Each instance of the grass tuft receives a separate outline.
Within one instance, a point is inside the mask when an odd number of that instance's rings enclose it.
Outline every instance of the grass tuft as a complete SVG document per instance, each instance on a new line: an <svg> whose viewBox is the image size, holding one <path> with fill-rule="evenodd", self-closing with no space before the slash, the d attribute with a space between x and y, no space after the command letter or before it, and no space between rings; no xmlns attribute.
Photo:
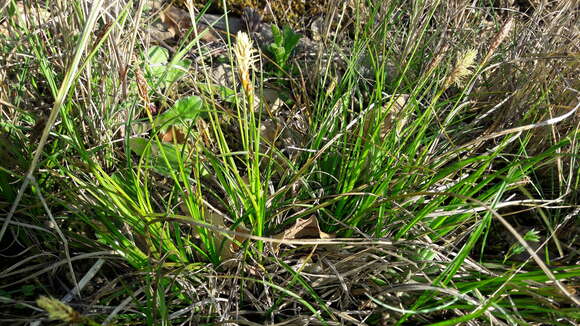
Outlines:
<svg viewBox="0 0 580 326"><path fill-rule="evenodd" d="M288 18L262 19L263 8L247 8L238 15L238 1L221 1L219 6L190 0L181 6L167 2L99 1L40 2L11 0L0 6L0 244L0 324L32 324L48 319L89 324L303 324L428 325L531 324L572 325L578 322L578 206L580 182L578 98L578 45L575 2L513 3L422 1L329 1L327 6L294 7L271 0L274 12L299 10L303 16L289 27L274 24Z"/></svg>

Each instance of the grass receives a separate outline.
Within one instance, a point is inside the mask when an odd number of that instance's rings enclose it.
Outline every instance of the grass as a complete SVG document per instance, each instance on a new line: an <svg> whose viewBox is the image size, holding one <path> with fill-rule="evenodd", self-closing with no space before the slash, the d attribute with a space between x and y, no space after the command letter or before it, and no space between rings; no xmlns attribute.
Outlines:
<svg viewBox="0 0 580 326"><path fill-rule="evenodd" d="M263 51L245 33L227 33L216 57L202 41L210 32L196 26L184 29L174 45L152 45L150 37L157 15L147 2L115 1L80 1L46 3L10 0L0 8L0 103L2 107L0 185L2 267L0 277L1 322L16 324L53 320L92 325L255 324L357 324L380 325L531 324L572 325L579 320L577 237L579 173L578 154L578 42L574 35L578 11L570 0L509 10L481 0L474 5L439 1L359 1L327 13L320 45L305 55L294 49L298 36L288 28L275 30L278 38ZM214 69L221 64L230 72L221 86L212 81ZM282 106L270 105L265 94L275 90ZM188 18L199 19L208 6L198 15L190 7ZM297 30L305 38L313 32Z"/></svg>

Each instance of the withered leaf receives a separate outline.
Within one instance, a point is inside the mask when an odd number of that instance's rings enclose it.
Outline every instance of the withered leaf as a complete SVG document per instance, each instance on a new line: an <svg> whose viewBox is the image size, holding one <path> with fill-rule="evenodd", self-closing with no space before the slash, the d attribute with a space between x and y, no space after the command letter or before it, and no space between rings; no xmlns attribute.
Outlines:
<svg viewBox="0 0 580 326"><path fill-rule="evenodd" d="M326 239L333 238L333 236L322 231L320 229L317 218L313 215L306 219L297 219L293 226L286 230L272 237L281 240L302 239ZM273 247L276 253L279 249L280 244L274 242Z"/></svg>
<svg viewBox="0 0 580 326"><path fill-rule="evenodd" d="M185 134L178 128L174 126L172 126L168 128L166 132L164 132L160 133L161 140L164 142L170 143L185 144Z"/></svg>
<svg viewBox="0 0 580 326"><path fill-rule="evenodd" d="M187 33L187 31L193 27L192 22L189 12L170 5L164 10L160 14L161 21L165 24L168 31L172 33L172 34L181 38ZM219 35L216 31L206 30L209 27L205 24L201 23L196 25L196 31L201 34L200 39L207 42L219 41Z"/></svg>
<svg viewBox="0 0 580 326"><path fill-rule="evenodd" d="M160 12L160 17L163 23L166 24L168 30L175 35L182 36L183 33L192 27L191 20L187 11L182 10L171 5L169 5L166 9Z"/></svg>

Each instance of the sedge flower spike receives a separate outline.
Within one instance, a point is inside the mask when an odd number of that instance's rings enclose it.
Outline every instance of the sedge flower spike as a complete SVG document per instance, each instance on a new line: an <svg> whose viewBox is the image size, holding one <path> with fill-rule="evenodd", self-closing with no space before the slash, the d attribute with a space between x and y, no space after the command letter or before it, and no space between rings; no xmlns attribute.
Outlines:
<svg viewBox="0 0 580 326"><path fill-rule="evenodd" d="M455 84L462 88L465 81L470 74L472 74L472 68L474 65L477 54L477 49L469 49L459 54L454 68L450 75L447 78L444 84L444 89L452 85L450 84Z"/></svg>
<svg viewBox="0 0 580 326"><path fill-rule="evenodd" d="M253 47L252 42L247 34L243 32L238 32L236 39L236 43L234 49L234 53L236 57L238 72L240 81L245 92L248 97L253 95L253 87L252 82L250 76L250 69L254 68L255 56L255 50Z"/></svg>
<svg viewBox="0 0 580 326"><path fill-rule="evenodd" d="M50 298L45 296L41 296L40 298L36 300L37 305L47 311L49 315L49 319L54 320L58 320L71 323L78 322L80 319L80 315L71 307L55 298Z"/></svg>

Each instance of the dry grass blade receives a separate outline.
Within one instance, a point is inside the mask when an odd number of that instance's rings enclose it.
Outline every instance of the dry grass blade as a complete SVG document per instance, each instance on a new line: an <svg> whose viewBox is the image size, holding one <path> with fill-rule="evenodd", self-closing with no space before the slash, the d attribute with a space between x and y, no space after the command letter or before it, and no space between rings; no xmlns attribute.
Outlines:
<svg viewBox="0 0 580 326"><path fill-rule="evenodd" d="M110 323L120 312L139 295L145 290L143 288L139 288L134 292L115 307L115 308L107 317L102 324L106 325Z"/></svg>
<svg viewBox="0 0 580 326"><path fill-rule="evenodd" d="M22 276L13 282L7 283L0 285L0 289L5 288L19 284L24 283L30 279L34 279L43 274L52 271L61 266L66 265L69 263L67 260L62 260L40 270L32 273L25 269L23 270L27 272L26 276ZM111 257L112 252L100 252L96 252L81 254L70 258L70 263L71 262L80 261L87 259L97 258L104 257ZM0 275L3 277L11 276L17 274L22 274L22 270L14 272L9 275Z"/></svg>
<svg viewBox="0 0 580 326"><path fill-rule="evenodd" d="M33 175L36 170L38 162L43 153L43 150L48 138L50 131L56 120L60 110L74 82L73 77L76 75L78 67L91 35L101 11L103 0L96 0L93 4L91 11L86 23L74 57L70 64L60 88L38 145L20 189L19 189L17 197L13 203L9 213L0 230L0 242L5 233L9 223L24 193L33 177Z"/></svg>
<svg viewBox="0 0 580 326"><path fill-rule="evenodd" d="M89 42L89 38L99 16L101 11L102 0L97 0L94 3L90 14L86 23L74 57L67 71L56 98L49 117L44 129L40 140L25 177L9 212L0 230L0 242L1 242L14 213L19 204L22 197L30 182L36 183L34 176L39 161L48 138L49 133L56 120L61 107L65 101L74 81L74 77L76 74L83 54ZM71 261L72 261L68 250L68 243L61 231L55 223L56 228L64 244L67 261L75 287L78 289L78 284ZM50 210L43 199L39 189L38 194L48 214L54 222Z"/></svg>
<svg viewBox="0 0 580 326"><path fill-rule="evenodd" d="M329 244L344 245L393 245L395 242L383 239L373 239L347 238L331 238L293 239L281 239L269 237L256 236L246 233L234 231L198 221L194 221L186 216L172 217L161 219L153 219L148 223L156 223L164 221L166 222L171 221L204 228L221 233L226 234L245 239L278 244L301 245L325 245ZM404 243L405 241L400 242Z"/></svg>
<svg viewBox="0 0 580 326"><path fill-rule="evenodd" d="M481 306L483 303L470 296L453 289L443 288L434 286L427 284L412 283L408 284L403 284L382 288L381 287L381 292L386 293L406 292L415 291L436 291L434 292L449 294L457 299L448 303L450 305L455 301L460 299L470 303L475 306ZM389 306L366 293L364 294L376 303L390 310L392 310L407 313L420 313L416 311L406 311L396 307ZM486 311L485 313L495 324L508 326L507 324L496 318L490 311ZM429 310L439 310L443 307L436 307Z"/></svg>
<svg viewBox="0 0 580 326"><path fill-rule="evenodd" d="M40 190L39 186L33 177L31 181L35 189L44 209L48 216L54 229L55 229L62 241L65 255L71 276L75 285L74 290L79 297L81 288L76 278L76 274L72 265L68 241L55 220L50 209L47 204Z"/></svg>
<svg viewBox="0 0 580 326"><path fill-rule="evenodd" d="M497 219L501 222L504 226L526 250L537 264L556 286L564 296L568 298L577 305L580 306L580 299L573 294L569 292L567 288L558 280L549 268L538 255L534 249L532 249L525 239L517 232L514 227L493 208L479 200L458 194L442 192L438 193L421 192L420 195L432 195L437 196L444 195L461 198L468 201L471 201L485 208Z"/></svg>
<svg viewBox="0 0 580 326"><path fill-rule="evenodd" d="M580 107L580 101L576 106L566 113L562 115L546 120L542 122L531 124L519 127L512 128L481 137L471 141L464 145L461 146L465 148L472 146L480 144L488 140L500 137L509 134L518 133L529 130L546 126L554 125L563 121L568 118L572 117Z"/></svg>

